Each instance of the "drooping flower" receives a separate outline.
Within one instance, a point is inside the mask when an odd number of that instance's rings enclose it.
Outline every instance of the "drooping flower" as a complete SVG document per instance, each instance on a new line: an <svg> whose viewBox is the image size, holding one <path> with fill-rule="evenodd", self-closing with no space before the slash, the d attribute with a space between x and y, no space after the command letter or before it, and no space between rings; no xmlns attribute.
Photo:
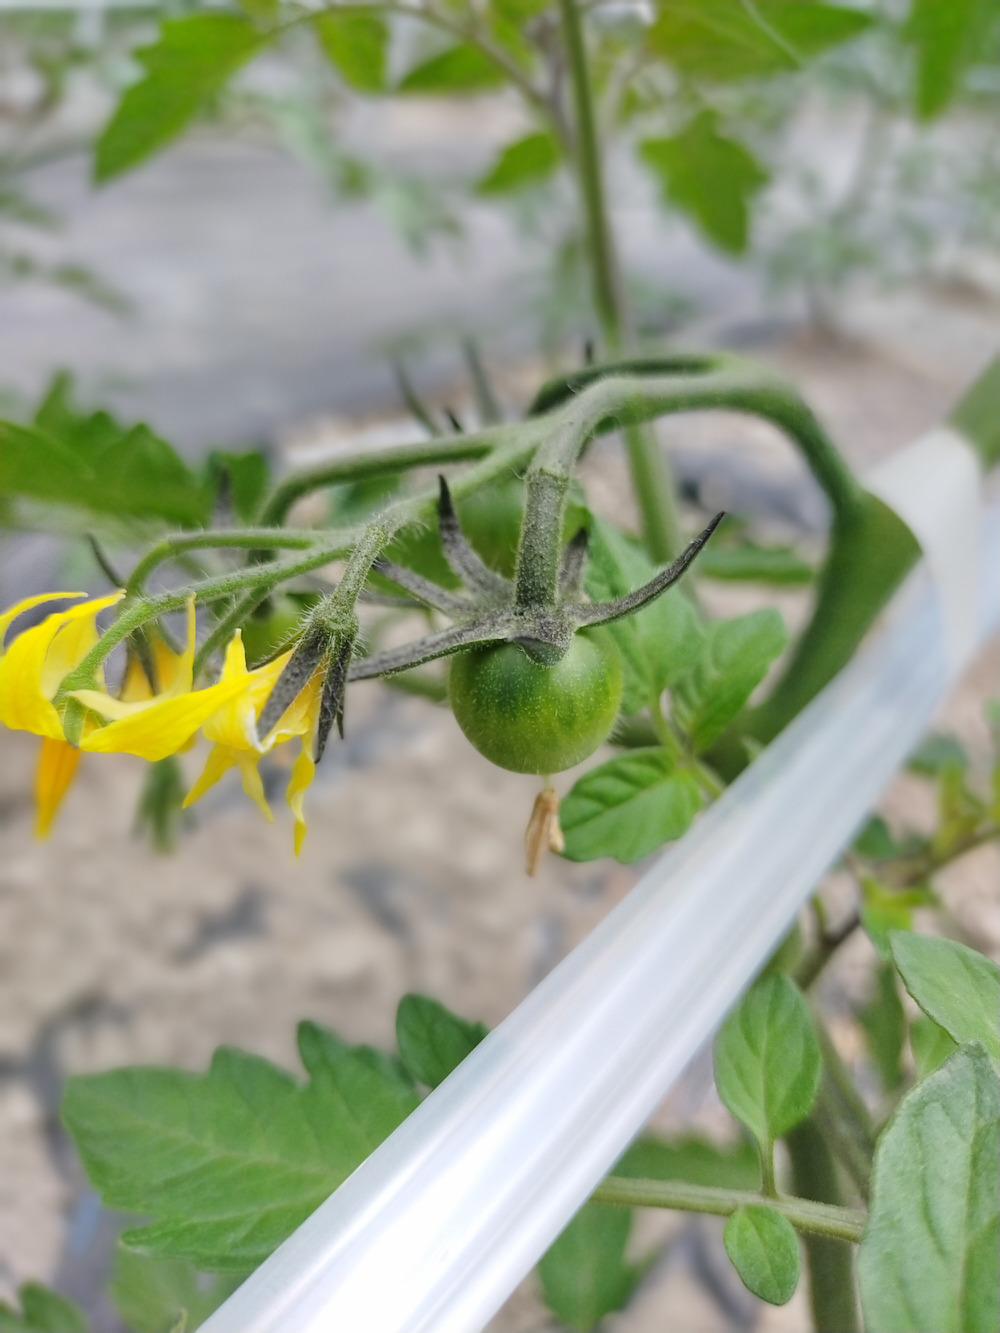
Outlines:
<svg viewBox="0 0 1000 1333"><path fill-rule="evenodd" d="M22 600L0 616L0 721L9 728L29 731L43 738L35 786L38 836L45 836L72 781L82 750L132 753L148 759L165 758L188 743L204 720L241 687L221 682L201 691L192 691L194 644L194 601L188 607L188 643L182 654L173 654L172 664L163 656L163 671L170 680L165 691L129 702L114 698L105 691L102 672L97 672L97 689L74 691L69 694L87 707L78 747L67 740L59 706L54 702L62 680L81 663L99 637L96 622L99 612L119 602L125 594L119 590L102 598L91 599L50 615L39 624L21 632L6 648L3 641L11 624L23 612L49 601L86 597L86 593L48 593ZM102 727L94 714L115 719Z"/></svg>
<svg viewBox="0 0 1000 1333"><path fill-rule="evenodd" d="M66 610L50 614L43 622L20 633L6 649L4 640L11 624L25 611L49 601L84 598L85 592L50 592L23 599L0 616L0 722L12 729L25 730L43 737L35 783L37 836L45 837L73 779L79 758L79 750L65 739L60 715L52 701L64 676L79 664L98 638L96 614L119 601L125 594L119 591L102 598L88 600Z"/></svg>
<svg viewBox="0 0 1000 1333"><path fill-rule="evenodd" d="M168 657L160 650L160 660L169 663L168 682L163 689L147 698L115 698L102 690L71 690L70 696L108 721L106 726L93 728L82 736L79 747L84 751L128 753L152 761L163 759L185 747L205 721L223 704L244 688L243 681L224 680L200 690L193 690L193 666L195 650L195 607L193 597L187 607L187 642L182 654ZM133 692L142 693L137 684Z"/></svg>
<svg viewBox="0 0 1000 1333"><path fill-rule="evenodd" d="M278 745L297 737L301 739L301 750L293 766L286 797L295 819L295 851L298 856L305 836L304 795L316 772L311 752L321 699L322 673L314 674L266 736L257 738L257 719L291 655L291 651L252 671L247 669L241 633L237 631L227 649L221 681L241 681L244 688L221 706L203 726L202 732L214 744L202 773L184 800L185 808L195 802L231 768L239 768L244 790L270 822L273 818L258 770L260 759Z"/></svg>

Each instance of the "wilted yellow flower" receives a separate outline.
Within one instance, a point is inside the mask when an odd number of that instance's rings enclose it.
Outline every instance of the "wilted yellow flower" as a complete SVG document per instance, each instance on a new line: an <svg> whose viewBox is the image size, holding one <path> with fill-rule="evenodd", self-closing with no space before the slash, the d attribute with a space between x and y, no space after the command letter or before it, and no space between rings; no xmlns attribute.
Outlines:
<svg viewBox="0 0 1000 1333"><path fill-rule="evenodd" d="M243 689L220 707L203 726L203 733L213 744L204 769L185 799L184 806L189 806L208 790L232 767L239 768L244 790L270 822L274 819L264 792L258 767L260 759L278 744L299 736L302 747L293 767L286 798L295 818L295 852L300 853L306 830L303 808L304 795L316 771L311 754L312 737L315 731L321 695L322 673L316 673L267 736L257 739L256 721L291 655L291 651L252 671L247 669L241 634L238 630L228 646L220 683L227 681L241 682Z"/></svg>

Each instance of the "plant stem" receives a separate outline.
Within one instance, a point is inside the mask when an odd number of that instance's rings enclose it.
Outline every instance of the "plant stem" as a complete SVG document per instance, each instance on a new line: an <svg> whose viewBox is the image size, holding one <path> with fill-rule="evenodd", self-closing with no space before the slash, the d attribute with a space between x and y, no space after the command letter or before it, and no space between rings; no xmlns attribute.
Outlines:
<svg viewBox="0 0 1000 1333"><path fill-rule="evenodd" d="M150 575L158 565L188 551L203 549L245 548L250 549L307 549L319 545L329 546L339 536L335 531L279 530L272 528L238 528L234 529L177 534L164 539L148 551L136 564L126 584L126 590L130 597L140 596Z"/></svg>
<svg viewBox="0 0 1000 1333"><path fill-rule="evenodd" d="M430 464L466 461L486 457L510 431L495 427L475 434L438 438L371 452L357 452L315 467L292 473L279 482L261 510L260 523L266 527L276 526L284 522L292 505L306 494L335 484L395 474Z"/></svg>
<svg viewBox="0 0 1000 1333"><path fill-rule="evenodd" d="M602 333L605 355L613 359L632 349L634 339L620 267L616 253L603 176L603 170L584 35L576 0L560 0L560 12L574 105L575 127L574 155L586 225L587 250L595 308ZM634 493L641 512L644 538L651 557L662 564L678 553L683 544L673 481L652 427L637 425L626 426L625 436Z"/></svg>
<svg viewBox="0 0 1000 1333"><path fill-rule="evenodd" d="M843 1240L815 1233L805 1233L805 1245L810 1297L815 1333L855 1333L860 1328L854 1291L853 1254ZM798 1195L834 1207L842 1204L835 1164L826 1140L814 1120L808 1118L784 1137L791 1164L794 1187Z"/></svg>
<svg viewBox="0 0 1000 1333"><path fill-rule="evenodd" d="M742 1206L764 1202L783 1214L802 1233L855 1242L860 1240L866 1220L865 1212L803 1199L780 1196L763 1200L759 1193L696 1185L680 1180L667 1181L609 1176L592 1195L593 1200L630 1206L656 1207L727 1216Z"/></svg>

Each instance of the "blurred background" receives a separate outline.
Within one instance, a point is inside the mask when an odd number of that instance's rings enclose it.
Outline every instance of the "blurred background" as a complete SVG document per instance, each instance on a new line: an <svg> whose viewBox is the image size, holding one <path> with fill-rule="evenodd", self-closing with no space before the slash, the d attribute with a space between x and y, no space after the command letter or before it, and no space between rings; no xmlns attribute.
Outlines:
<svg viewBox="0 0 1000 1333"><path fill-rule="evenodd" d="M517 89L419 85L396 97L358 88L303 32L291 32L212 99L188 134L131 172L94 185L94 143L138 69L132 51L155 39L160 19L209 5L57 4L0 5L0 415L28 421L60 372L71 375L74 402L148 424L193 462L216 450L266 449L276 472L359 442L414 438L413 393L434 420L474 425L482 415L481 368L504 415L521 414L546 375L582 364L595 334L573 180L553 163L516 164L506 150L533 132ZM216 1045L230 1042L294 1068L294 1023L309 1016L354 1039L391 1047L394 1007L405 990L428 992L465 1016L496 1024L634 884L644 867L548 860L534 881L523 875L521 842L536 783L492 768L465 743L448 711L376 684L352 693L345 741L332 747L319 772L305 853L294 861L288 819L265 826L234 784L223 783L193 812L170 855L158 854L135 819L143 766L126 758L85 766L48 843L31 838L34 738L0 731L0 1297L29 1277L49 1281L81 1302L102 1331L122 1327L104 1292L117 1226L85 1184L56 1112L66 1073L140 1062L203 1068ZM1000 31L993 15L955 58L946 97L928 102L925 65L933 58L905 4L871 2L871 30L775 77L710 81L714 135L746 157L723 156L722 185L682 188L643 145L682 140L695 102L686 72L607 59L607 189L637 332L644 348L730 347L794 378L855 467L867 468L933 424L1000 346ZM709 413L660 426L694 529L704 509L726 508L813 563L822 549L826 507L798 458L770 427ZM677 1326L691 1333L805 1328L804 1306L763 1307L729 1270L713 1220L644 1217L637 1250L659 1253L630 1308L606 1323L623 1333ZM0 499L0 605L54 586L108 587L82 535L57 539ZM947 875L942 891L970 939L995 957L1000 946L1000 863L988 846ZM850 1061L866 1060L847 1018L869 983L873 947L859 934L823 984ZM981 703L998 689L997 645L972 668L946 716L974 756L988 750ZM662 1127L725 1132L706 1055L660 1113ZM622 521L630 503L620 447L610 439L591 451L582 474L592 507ZM720 614L771 603L801 624L810 590L707 580L703 597ZM643 3L596 3L587 15L604 52L663 19ZM436 55L422 27L403 15L386 59L393 87ZM904 776L886 801L891 820L925 827L934 810L927 784ZM556 1328L528 1281L492 1325L508 1333ZM544 5L533 38L545 50Z"/></svg>

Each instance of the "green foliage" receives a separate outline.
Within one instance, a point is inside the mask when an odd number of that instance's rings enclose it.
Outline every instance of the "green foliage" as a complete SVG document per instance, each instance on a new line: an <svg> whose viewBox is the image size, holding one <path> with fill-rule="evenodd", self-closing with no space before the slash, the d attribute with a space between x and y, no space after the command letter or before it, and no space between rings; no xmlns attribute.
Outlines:
<svg viewBox="0 0 1000 1333"><path fill-rule="evenodd" d="M582 1333L595 1328L605 1316L626 1304L642 1272L642 1267L626 1262L625 1253L632 1223L632 1210L597 1202L588 1202L540 1260L538 1270L545 1302L563 1324Z"/></svg>
<svg viewBox="0 0 1000 1333"><path fill-rule="evenodd" d="M164 21L157 42L134 53L146 71L143 78L126 91L112 118L97 142L94 163L95 180L105 181L134 167L175 138L223 87L236 70L258 53L267 39L250 19L228 13L204 13Z"/></svg>
<svg viewBox="0 0 1000 1333"><path fill-rule="evenodd" d="M979 953L957 942L903 931L895 931L890 937L893 960L909 993L925 1013L938 1024L958 1043L979 1041L996 1060L1000 1060L1000 967Z"/></svg>
<svg viewBox="0 0 1000 1333"><path fill-rule="evenodd" d="M740 1206L729 1218L724 1230L724 1244L730 1259L744 1284L755 1296L774 1305L785 1305L791 1298L798 1284L800 1265L799 1241L792 1224L780 1213L765 1204Z"/></svg>
<svg viewBox="0 0 1000 1333"><path fill-rule="evenodd" d="M182 1318L184 1333L192 1333L237 1286L242 1277L215 1275L208 1279L189 1264L178 1260L152 1259L119 1245L116 1253L114 1270L109 1293L119 1314L132 1333L171 1333Z"/></svg>
<svg viewBox="0 0 1000 1333"><path fill-rule="evenodd" d="M948 768L957 768L963 772L969 768L969 757L964 748L954 736L936 733L931 733L923 741L907 762L907 767L913 772L929 777L940 777Z"/></svg>
<svg viewBox="0 0 1000 1333"><path fill-rule="evenodd" d="M1000 1147L1000 1088L995 1068L980 1045L972 1043L961 1046L945 1063L904 1097L879 1141L875 1155L870 1216L858 1257L858 1272L866 1325L883 1333L988 1333L1000 1324L1000 1183L996 1172Z"/></svg>
<svg viewBox="0 0 1000 1333"><path fill-rule="evenodd" d="M989 47L988 40L997 23L998 13L994 0L913 0L906 33L916 50L916 73L914 97L917 114L924 119L930 119L940 114L956 96L963 76L969 67L979 62Z"/></svg>
<svg viewBox="0 0 1000 1333"><path fill-rule="evenodd" d="M437 1087L487 1035L489 1030L484 1023L463 1020L433 998L411 993L403 997L397 1009L396 1033L401 1062L416 1081L432 1088Z"/></svg>
<svg viewBox="0 0 1000 1333"><path fill-rule="evenodd" d="M788 546L764 546L746 541L733 544L715 544L714 539L698 557L698 571L700 576L726 581L754 582L777 586L799 586L811 583L815 575L813 567Z"/></svg>
<svg viewBox="0 0 1000 1333"><path fill-rule="evenodd" d="M469 95L491 90L503 85L507 78L501 68L477 47L470 44L458 44L411 69L398 84L398 91L406 93L433 95Z"/></svg>
<svg viewBox="0 0 1000 1333"><path fill-rule="evenodd" d="M871 876L863 875L861 879L862 902L860 914L863 927L882 958L887 960L890 956L889 934L892 930L910 930L913 923L913 909L937 904L937 897L931 889L924 886L903 890L890 888Z"/></svg>
<svg viewBox="0 0 1000 1333"><path fill-rule="evenodd" d="M918 1079L923 1079L939 1067L957 1047L957 1043L944 1029L925 1014L919 1014L910 1025L910 1043L916 1068Z"/></svg>
<svg viewBox="0 0 1000 1333"><path fill-rule="evenodd" d="M245 1273L258 1264L363 1161L417 1104L417 1093L399 1066L366 1047L350 1048L328 1030L306 1022L299 1029L300 1054L311 1077L305 1085L266 1061L225 1047L217 1051L207 1075L140 1067L69 1080L62 1112L90 1179L109 1206L153 1216L153 1224L124 1234L123 1243L147 1255L186 1260L205 1270Z"/></svg>
<svg viewBox="0 0 1000 1333"><path fill-rule="evenodd" d="M188 527L203 524L210 514L214 490L211 481L198 478L169 445L153 434L144 424L125 428L104 411L84 415L71 404L71 377L57 374L30 427L0 421L0 499L30 499L87 509L121 518L159 519Z"/></svg>
<svg viewBox="0 0 1000 1333"><path fill-rule="evenodd" d="M209 466L219 477L218 485L223 496L227 498L238 521L249 525L255 521L269 488L271 479L269 463L265 454L258 450L251 450L241 453L215 451L210 455Z"/></svg>
<svg viewBox="0 0 1000 1333"><path fill-rule="evenodd" d="M625 675L621 710L627 714L638 712L688 673L699 660L705 638L693 606L680 589L672 589L637 614L609 624L606 629L613 635L623 660ZM635 543L610 524L591 517L586 584L587 593L594 601L609 600L641 586L655 573L655 566Z"/></svg>
<svg viewBox="0 0 1000 1333"><path fill-rule="evenodd" d="M175 849L180 826L184 817L183 800L188 787L183 770L176 756L172 755L150 764L146 772L135 815L134 830L138 834L147 836L154 851L166 855Z"/></svg>
<svg viewBox="0 0 1000 1333"><path fill-rule="evenodd" d="M695 668L679 680L673 690L674 715L690 736L697 750L704 750L719 737L740 711L787 643L787 632L780 613L766 608L731 620L711 622L706 628L706 637Z"/></svg>
<svg viewBox="0 0 1000 1333"><path fill-rule="evenodd" d="M695 1184L737 1190L756 1191L760 1185L760 1168L758 1155L752 1143L744 1137L731 1147L722 1147L696 1135L667 1140L650 1135L642 1135L626 1152L613 1169L612 1175L634 1178L648 1178L660 1180L681 1180Z"/></svg>
<svg viewBox="0 0 1000 1333"><path fill-rule="evenodd" d="M645 140L640 147L640 156L660 181L666 200L696 221L709 239L729 254L741 254L746 248L749 235L749 206L754 195L768 182L769 174L744 145L720 132L717 115L707 110L701 112L678 133L670 137Z"/></svg>
<svg viewBox="0 0 1000 1333"><path fill-rule="evenodd" d="M322 48L349 86L361 92L376 93L383 91L386 84L386 66L389 31L385 18L374 7L354 8L328 8L314 17L313 24Z"/></svg>
<svg viewBox="0 0 1000 1333"><path fill-rule="evenodd" d="M906 1032L906 1019L897 988L895 970L889 962L882 962L876 970L874 995L858 1016L866 1036L868 1047L878 1069L883 1088L891 1093L902 1081L902 1053Z"/></svg>
<svg viewBox="0 0 1000 1333"><path fill-rule="evenodd" d="M768 1145L806 1118L816 1097L822 1068L820 1049L807 1004L797 986L783 973L772 973L760 978L726 1019L715 1040L714 1053L716 1083L721 1100L737 1119L747 1127L761 1145Z"/></svg>
<svg viewBox="0 0 1000 1333"><path fill-rule="evenodd" d="M565 854L570 860L585 861L611 855L623 863L632 863L686 832L703 802L695 779L663 749L649 748L630 751L592 769L579 778L561 804L560 820L566 842Z"/></svg>
<svg viewBox="0 0 1000 1333"><path fill-rule="evenodd" d="M804 61L865 31L871 24L870 16L858 10L811 0L758 0L751 6L740 0L659 0L657 18L648 36L652 49L685 75L713 82L765 77L799 69Z"/></svg>
<svg viewBox="0 0 1000 1333"><path fill-rule="evenodd" d="M0 1299L0 1333L88 1333L89 1324L82 1311L71 1301L39 1283L30 1282L22 1285L17 1291L20 1312Z"/></svg>
<svg viewBox="0 0 1000 1333"><path fill-rule="evenodd" d="M530 186L536 185L549 178L556 171L561 159L559 146L553 134L542 132L529 135L507 145L501 149L493 165L477 184L476 189L479 194L486 196L506 194Z"/></svg>

